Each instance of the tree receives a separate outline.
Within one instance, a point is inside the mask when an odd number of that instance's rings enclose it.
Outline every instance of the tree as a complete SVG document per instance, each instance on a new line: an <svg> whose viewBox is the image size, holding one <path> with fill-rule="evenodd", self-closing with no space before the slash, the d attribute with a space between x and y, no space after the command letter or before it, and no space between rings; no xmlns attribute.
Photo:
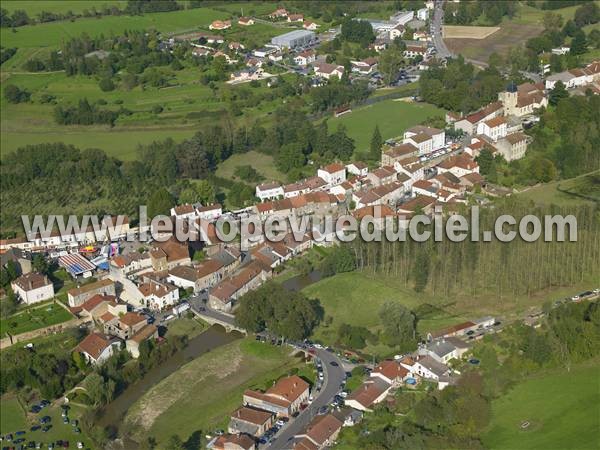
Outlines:
<svg viewBox="0 0 600 450"><path fill-rule="evenodd" d="M416 326L417 320L415 314L399 303L395 301L386 301L380 309L379 316L384 328L384 337L388 345L398 346L400 351L410 350L415 346L417 337L416 330Z"/></svg>
<svg viewBox="0 0 600 450"><path fill-rule="evenodd" d="M429 270L430 258L429 254L426 249L422 249L417 255L414 265L413 269L414 279L414 288L416 292L422 292L425 288L427 284L429 275Z"/></svg>
<svg viewBox="0 0 600 450"><path fill-rule="evenodd" d="M100 89L104 92L106 92L111 91L115 89L115 86L113 82L110 78L104 78L100 80L99 85Z"/></svg>
<svg viewBox="0 0 600 450"><path fill-rule="evenodd" d="M5 87L4 95L7 101L14 104L19 103L28 102L31 96L31 95L26 89L21 89L14 85L10 84Z"/></svg>
<svg viewBox="0 0 600 450"><path fill-rule="evenodd" d="M550 92L549 97L549 103L554 106L557 106L561 100L570 97L563 82L559 80L556 83L554 87Z"/></svg>
<svg viewBox="0 0 600 450"><path fill-rule="evenodd" d="M376 125L375 129L374 129L370 144L370 158L375 161L379 161L381 157L381 150L383 143L383 141L378 125Z"/></svg>
<svg viewBox="0 0 600 450"><path fill-rule="evenodd" d="M159 215L169 215L170 208L174 205L174 200L172 196L167 189L163 188L159 188L152 194L148 202L148 213L149 219Z"/></svg>
<svg viewBox="0 0 600 450"><path fill-rule="evenodd" d="M571 43L570 52L571 55L581 55L587 51L587 40L585 34L583 30L579 29L574 35Z"/></svg>
<svg viewBox="0 0 600 450"><path fill-rule="evenodd" d="M297 143L289 143L282 146L279 151L276 158L276 164L279 170L285 173L290 171L292 169L302 167L306 162L306 158L303 152L303 150L300 144L296 142Z"/></svg>
<svg viewBox="0 0 600 450"><path fill-rule="evenodd" d="M185 447L182 440L179 436L174 434L175 435L171 435L165 444L165 450L185 450Z"/></svg>
<svg viewBox="0 0 600 450"><path fill-rule="evenodd" d="M600 19L600 9L595 2L587 2L584 4L575 11L574 20L575 24L579 27L589 24L597 23Z"/></svg>
<svg viewBox="0 0 600 450"><path fill-rule="evenodd" d="M559 30L563 25L563 17L559 14L549 11L544 14L543 21L545 30Z"/></svg>
<svg viewBox="0 0 600 450"><path fill-rule="evenodd" d="M48 275L50 267L47 260L46 259L42 254L38 253L36 253L33 257L32 262L32 266L34 270L42 274Z"/></svg>
<svg viewBox="0 0 600 450"><path fill-rule="evenodd" d="M402 66L404 58L402 50L397 45L392 45L381 53L378 65L379 71L384 75L384 82L388 85L395 81Z"/></svg>
<svg viewBox="0 0 600 450"><path fill-rule="evenodd" d="M563 65L561 56L556 54L551 54L550 57L550 70L554 73L558 73L563 71Z"/></svg>

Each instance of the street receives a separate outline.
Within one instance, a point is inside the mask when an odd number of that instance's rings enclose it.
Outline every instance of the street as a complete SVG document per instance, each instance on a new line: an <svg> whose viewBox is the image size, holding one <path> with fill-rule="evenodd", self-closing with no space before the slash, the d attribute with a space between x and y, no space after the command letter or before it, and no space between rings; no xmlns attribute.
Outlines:
<svg viewBox="0 0 600 450"><path fill-rule="evenodd" d="M433 20L432 27L433 43L437 52L437 57L441 59L452 57L452 54L447 47L443 40L442 26L443 24L443 1L436 1L435 3Z"/></svg>
<svg viewBox="0 0 600 450"><path fill-rule="evenodd" d="M324 383L318 395L314 397L314 401L294 419L284 426L275 437L268 448L275 450L282 450L291 448L290 442L294 436L304 431L306 427L315 416L319 409L330 404L335 396L340 390L340 386L345 378L345 372L342 366L342 361L335 353L322 349L315 349L316 356L321 359L324 372ZM337 363L337 366L332 366L331 362Z"/></svg>

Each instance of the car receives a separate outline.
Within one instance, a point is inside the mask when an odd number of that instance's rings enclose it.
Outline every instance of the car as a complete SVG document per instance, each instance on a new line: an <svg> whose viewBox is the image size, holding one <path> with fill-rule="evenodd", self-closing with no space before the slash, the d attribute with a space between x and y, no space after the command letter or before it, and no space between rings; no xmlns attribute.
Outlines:
<svg viewBox="0 0 600 450"><path fill-rule="evenodd" d="M63 441L62 447L65 448L69 448L69 441Z"/></svg>
<svg viewBox="0 0 600 450"><path fill-rule="evenodd" d="M33 405L30 410L33 413L39 413L41 411L42 407L38 405Z"/></svg>
<svg viewBox="0 0 600 450"><path fill-rule="evenodd" d="M14 444L20 444L21 442L25 442L25 438L18 438L13 441Z"/></svg>
<svg viewBox="0 0 600 450"><path fill-rule="evenodd" d="M83 443L80 441L78 442L77 443L77 448L79 449L83 449L84 447Z"/></svg>
<svg viewBox="0 0 600 450"><path fill-rule="evenodd" d="M42 400L41 400L39 405L42 407L42 408L50 405L50 401L49 401L45 399L44 399Z"/></svg>
<svg viewBox="0 0 600 450"><path fill-rule="evenodd" d="M281 427L286 423L284 421L280 419L281 420L277 420L276 425L277 425Z"/></svg>
<svg viewBox="0 0 600 450"><path fill-rule="evenodd" d="M222 436L224 434L224 430L220 429L219 429L215 431L215 434L218 436Z"/></svg>
<svg viewBox="0 0 600 450"><path fill-rule="evenodd" d="M26 434L26 432L24 431L19 431L15 432L15 435L18 436L22 436Z"/></svg>
<svg viewBox="0 0 600 450"><path fill-rule="evenodd" d="M36 425L35 425L30 428L31 433L32 432L34 432L42 428L40 427L42 426Z"/></svg>
<svg viewBox="0 0 600 450"><path fill-rule="evenodd" d="M77 434L81 433L81 431L79 427L75 427L73 431Z"/></svg>
<svg viewBox="0 0 600 450"><path fill-rule="evenodd" d="M46 424L50 422L51 422L51 418L49 416L45 416L41 418L40 418L39 422L41 423L39 424Z"/></svg>
<svg viewBox="0 0 600 450"><path fill-rule="evenodd" d="M54 449L54 445L53 443L49 443L47 448L49 449L47 450L52 450Z"/></svg>
<svg viewBox="0 0 600 450"><path fill-rule="evenodd" d="M70 422L68 417L66 416L64 417L63 418L63 423L68 425Z"/></svg>
<svg viewBox="0 0 600 450"><path fill-rule="evenodd" d="M48 432L52 427L52 425L47 425L42 428L42 432Z"/></svg>
<svg viewBox="0 0 600 450"><path fill-rule="evenodd" d="M331 361L330 364L332 366L337 367L340 365L335 361Z"/></svg>
<svg viewBox="0 0 600 450"><path fill-rule="evenodd" d="M318 378L321 380L323 380L324 377L322 372L321 371L318 375Z"/></svg>
<svg viewBox="0 0 600 450"><path fill-rule="evenodd" d="M348 396L348 392L346 391L341 391L339 395L341 396L339 397L346 398Z"/></svg>
<svg viewBox="0 0 600 450"><path fill-rule="evenodd" d="M328 410L328 407L326 406L322 406L317 412L318 415L323 415L327 414Z"/></svg>
<svg viewBox="0 0 600 450"><path fill-rule="evenodd" d="M466 335L471 336L475 333L473 330L470 330L466 332Z"/></svg>
<svg viewBox="0 0 600 450"><path fill-rule="evenodd" d="M323 349L323 346L321 344L315 343L314 346L317 349Z"/></svg>

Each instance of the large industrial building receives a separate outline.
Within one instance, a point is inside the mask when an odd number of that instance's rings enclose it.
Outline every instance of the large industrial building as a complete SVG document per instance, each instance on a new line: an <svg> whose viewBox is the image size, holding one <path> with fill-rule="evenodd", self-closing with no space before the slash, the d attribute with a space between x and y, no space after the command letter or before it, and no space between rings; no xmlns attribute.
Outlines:
<svg viewBox="0 0 600 450"><path fill-rule="evenodd" d="M272 38L271 43L281 48L285 48L294 49L306 46L316 41L316 36L314 32L306 30L296 30Z"/></svg>

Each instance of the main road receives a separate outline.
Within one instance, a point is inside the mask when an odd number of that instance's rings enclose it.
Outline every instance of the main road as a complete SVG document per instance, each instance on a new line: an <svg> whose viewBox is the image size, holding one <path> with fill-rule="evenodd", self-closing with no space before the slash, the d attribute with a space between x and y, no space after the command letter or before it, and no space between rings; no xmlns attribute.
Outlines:
<svg viewBox="0 0 600 450"><path fill-rule="evenodd" d="M444 12L443 9L443 1L436 1L434 8L434 13L432 25L433 43L437 52L437 57L441 59L452 57L452 54L449 50L444 42L442 29Z"/></svg>
<svg viewBox="0 0 600 450"><path fill-rule="evenodd" d="M336 354L323 349L315 349L317 357L321 359L324 373L324 382L318 395L313 395L314 399L312 403L305 409L294 419L287 423L276 435L268 448L275 450L287 450L292 448L291 444L294 437L304 431L312 419L316 416L319 409L330 404L333 400L336 394L340 391L340 387L345 378L345 373L341 360Z"/></svg>

